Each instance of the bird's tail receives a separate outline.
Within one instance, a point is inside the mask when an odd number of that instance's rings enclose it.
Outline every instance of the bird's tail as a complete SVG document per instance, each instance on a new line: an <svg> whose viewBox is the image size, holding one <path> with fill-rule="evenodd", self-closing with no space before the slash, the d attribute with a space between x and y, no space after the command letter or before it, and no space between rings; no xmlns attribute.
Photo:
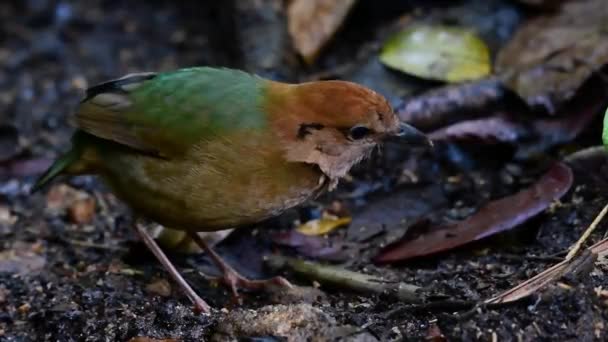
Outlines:
<svg viewBox="0 0 608 342"><path fill-rule="evenodd" d="M81 158L82 153L82 149L78 146L74 145L71 150L56 159L53 163L36 181L31 190L31 194L32 193L36 192L60 174L66 171L72 165L78 162Z"/></svg>

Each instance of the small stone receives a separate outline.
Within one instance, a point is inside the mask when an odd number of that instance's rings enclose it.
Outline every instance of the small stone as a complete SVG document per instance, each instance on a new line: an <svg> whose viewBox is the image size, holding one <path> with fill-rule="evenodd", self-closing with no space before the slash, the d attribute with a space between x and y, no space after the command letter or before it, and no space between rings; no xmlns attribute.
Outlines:
<svg viewBox="0 0 608 342"><path fill-rule="evenodd" d="M86 224L91 222L93 218L95 213L96 203L94 198L89 197L82 199L77 200L68 208L68 215L69 219L72 223L79 224Z"/></svg>
<svg viewBox="0 0 608 342"><path fill-rule="evenodd" d="M29 303L22 304L24 305L19 306L17 310L19 313L24 315L28 313L31 307Z"/></svg>
<svg viewBox="0 0 608 342"><path fill-rule="evenodd" d="M3 287L0 287L0 304L6 302L6 299L10 293L11 292L7 289Z"/></svg>
<svg viewBox="0 0 608 342"><path fill-rule="evenodd" d="M5 224L11 226L17 221L17 217L14 215L12 215L10 209L6 206L2 205L1 207L0 205L0 224Z"/></svg>
<svg viewBox="0 0 608 342"><path fill-rule="evenodd" d="M163 297L169 297L171 294L171 285L166 279L162 278L154 281L146 285L146 291L151 294L157 295Z"/></svg>

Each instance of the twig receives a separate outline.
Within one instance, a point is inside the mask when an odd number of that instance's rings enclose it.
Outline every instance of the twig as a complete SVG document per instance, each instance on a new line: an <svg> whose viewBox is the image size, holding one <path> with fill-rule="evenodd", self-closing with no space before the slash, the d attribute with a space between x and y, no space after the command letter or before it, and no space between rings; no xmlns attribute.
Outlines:
<svg viewBox="0 0 608 342"><path fill-rule="evenodd" d="M128 250L127 248L102 244L95 243L87 241L77 240L65 238L62 240L71 245L84 248L91 248L96 249L116 251L123 252L127 252Z"/></svg>
<svg viewBox="0 0 608 342"><path fill-rule="evenodd" d="M371 294L383 294L391 296L401 301L414 304L423 302L425 298L422 288L415 285L399 282L390 282L382 278L357 272L350 271L340 267L325 265L277 255L273 255L266 258L266 262L268 266L275 270L288 268L299 275L318 282L359 292Z"/></svg>
<svg viewBox="0 0 608 342"><path fill-rule="evenodd" d="M575 244L567 255L565 260L571 260L579 251L584 243L599 224L604 217L608 211L608 204L606 204L599 214L596 217L583 234Z"/></svg>
<svg viewBox="0 0 608 342"><path fill-rule="evenodd" d="M541 289L554 280L565 275L572 274L576 276L591 266L598 257L602 257L608 254L608 238L607 238L586 249L586 252L579 256L571 259L567 259L549 268L533 277L493 298L484 301L489 304L504 303L512 302L524 298Z"/></svg>

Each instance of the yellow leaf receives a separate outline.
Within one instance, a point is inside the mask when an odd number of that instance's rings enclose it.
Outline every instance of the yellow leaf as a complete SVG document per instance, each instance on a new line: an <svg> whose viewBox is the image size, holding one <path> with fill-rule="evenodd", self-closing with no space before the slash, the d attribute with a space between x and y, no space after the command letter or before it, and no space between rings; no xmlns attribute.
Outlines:
<svg viewBox="0 0 608 342"><path fill-rule="evenodd" d="M351 217L344 217L340 218L333 216L327 216L322 218L318 219L311 220L303 224L296 228L296 232L297 231L302 234L311 236L315 236L327 234L339 227L347 225L352 221Z"/></svg>
<svg viewBox="0 0 608 342"><path fill-rule="evenodd" d="M381 62L390 67L422 78L451 82L458 82L482 78L491 73L490 53L483 41L468 29L455 27L416 25L396 34L385 43L380 56Z"/></svg>

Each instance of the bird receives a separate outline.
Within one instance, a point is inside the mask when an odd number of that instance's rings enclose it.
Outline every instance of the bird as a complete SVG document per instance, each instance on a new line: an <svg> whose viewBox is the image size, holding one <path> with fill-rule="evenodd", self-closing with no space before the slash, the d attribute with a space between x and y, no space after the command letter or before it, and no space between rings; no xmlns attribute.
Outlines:
<svg viewBox="0 0 608 342"><path fill-rule="evenodd" d="M366 157L388 137L397 136L406 144L413 146L431 146L431 142L421 131L401 121L383 96L366 87L346 81L332 80L298 83L283 83L235 69L202 66L167 71L131 74L90 87L73 113L76 129L71 140L71 148L57 158L32 186L32 193L39 190L59 175L97 174L133 212L133 228L194 305L198 312L209 312L210 306L191 288L140 222L143 217L169 228L184 231L204 250L223 273L222 280L237 294L238 288L259 289L274 284L292 286L282 276L264 280L250 280L239 274L199 237L197 233L249 226L275 216L333 189L352 167Z"/></svg>

